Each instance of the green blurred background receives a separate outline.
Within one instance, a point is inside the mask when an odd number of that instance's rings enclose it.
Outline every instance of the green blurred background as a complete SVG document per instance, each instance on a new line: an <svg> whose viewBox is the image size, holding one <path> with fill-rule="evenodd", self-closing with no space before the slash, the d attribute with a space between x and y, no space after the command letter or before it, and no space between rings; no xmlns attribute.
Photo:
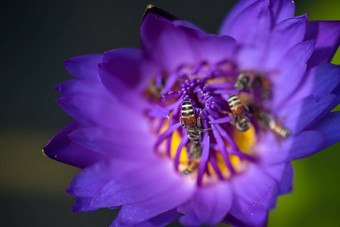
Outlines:
<svg viewBox="0 0 340 227"><path fill-rule="evenodd" d="M116 1L63 0L51 1L35 0L37 1L22 1L0 2L0 24L1 28L0 95L1 108L0 115L0 220L3 226L106 226L112 221L115 211L104 209L89 213L71 213L73 198L64 193L70 179L80 170L46 158L41 153L41 148L53 135L71 120L57 105L54 100L59 95L52 89L55 85L70 78L63 68L63 60L75 56L91 53L101 53L107 50L124 47L139 47L139 25L140 19L147 4L152 3L171 12L181 18L191 21L209 32L216 32L225 15L236 1L235 0L147 1L142 0ZM295 170L295 187L291 194L280 197L277 207L270 215L268 226L340 226L340 166L338 162L340 155L340 144L339 143L311 157L294 162ZM313 1L309 0L296 0L296 16L308 12L310 20L340 20L340 0ZM340 55L339 50L332 63L340 64Z"/></svg>

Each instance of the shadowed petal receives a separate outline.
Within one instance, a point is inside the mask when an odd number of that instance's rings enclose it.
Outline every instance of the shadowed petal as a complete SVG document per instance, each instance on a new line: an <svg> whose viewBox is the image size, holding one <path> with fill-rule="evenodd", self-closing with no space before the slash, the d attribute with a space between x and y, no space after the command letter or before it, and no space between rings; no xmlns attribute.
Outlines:
<svg viewBox="0 0 340 227"><path fill-rule="evenodd" d="M312 21L307 23L307 29L305 37L305 40L314 39L316 40L315 49L308 63L309 68L314 66L318 64L329 63L333 57L336 51L339 47L340 41L340 21Z"/></svg>
<svg viewBox="0 0 340 227"><path fill-rule="evenodd" d="M324 136L325 142L319 149L320 150L321 150L334 144L340 141L340 126L339 128L340 122L340 112L331 112L316 124L311 127L311 129L316 130Z"/></svg>
<svg viewBox="0 0 340 227"><path fill-rule="evenodd" d="M82 126L76 122L72 122L65 127L59 132L47 143L43 149L44 153L49 157L58 161L71 165L82 168L84 168L96 162L105 158L105 156L80 146L76 144L69 140L68 135L70 133Z"/></svg>

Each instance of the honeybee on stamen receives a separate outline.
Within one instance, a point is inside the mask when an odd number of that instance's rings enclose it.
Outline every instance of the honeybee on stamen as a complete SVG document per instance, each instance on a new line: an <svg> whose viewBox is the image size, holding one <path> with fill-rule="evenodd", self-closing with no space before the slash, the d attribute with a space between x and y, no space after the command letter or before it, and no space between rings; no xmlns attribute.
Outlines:
<svg viewBox="0 0 340 227"><path fill-rule="evenodd" d="M186 129L186 132L188 136L191 141L190 150L188 154L189 156L189 161L188 165L182 172L183 175L188 175L192 173L198 169L201 155L202 155L202 148L200 143L201 137L201 135L204 131L211 130L211 128L206 129L202 129L201 126L201 117L200 117L203 111L203 108L201 111L197 119L196 120L195 116L192 103L187 99L183 102L182 106L180 122L182 127Z"/></svg>
<svg viewBox="0 0 340 227"><path fill-rule="evenodd" d="M256 76L255 73L248 71L241 71L238 76L236 80L235 85L234 85L236 90L243 90L251 87L252 84Z"/></svg>
<svg viewBox="0 0 340 227"><path fill-rule="evenodd" d="M250 126L250 122L248 117L247 114L249 110L247 106L243 105L237 96L233 95L229 95L228 102L228 104L232 112L233 113L229 113L227 112L231 117L233 119L233 123L238 131L243 132L247 131L248 130Z"/></svg>
<svg viewBox="0 0 340 227"><path fill-rule="evenodd" d="M210 130L210 128L208 129L201 129L201 119L200 115L202 114L203 110L200 113L197 119L198 120L196 120L192 104L187 98L183 103L182 106L180 122L182 127L186 129L186 132L190 140L194 143L200 143L201 135L204 131Z"/></svg>
<svg viewBox="0 0 340 227"><path fill-rule="evenodd" d="M249 89L254 90L258 87L260 95L263 100L265 100L271 98L271 82L264 76L258 73L257 73L250 71L241 71L238 76L235 83L235 89L240 91L241 90Z"/></svg>

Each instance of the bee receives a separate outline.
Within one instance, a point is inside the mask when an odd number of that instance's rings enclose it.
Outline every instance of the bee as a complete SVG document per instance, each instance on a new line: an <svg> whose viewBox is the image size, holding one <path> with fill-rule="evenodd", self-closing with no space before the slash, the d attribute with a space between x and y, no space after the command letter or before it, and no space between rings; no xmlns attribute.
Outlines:
<svg viewBox="0 0 340 227"><path fill-rule="evenodd" d="M211 130L209 129L201 129L201 119L200 115L202 114L203 110L200 113L197 119L197 121L195 117L193 107L191 102L187 99L183 102L182 106L180 122L182 127L186 129L186 132L190 140L194 143L200 143L201 135L204 131Z"/></svg>
<svg viewBox="0 0 340 227"><path fill-rule="evenodd" d="M266 77L262 76L258 76L255 80L254 82L255 86L258 86L260 95L263 100L267 100L271 98L272 94L271 88L272 84L271 83Z"/></svg>
<svg viewBox="0 0 340 227"><path fill-rule="evenodd" d="M284 127L276 120L271 116L268 114L264 112L260 112L258 116L259 116L259 118L265 126L271 130L274 134L284 138L288 137L291 133L292 132L288 129Z"/></svg>
<svg viewBox="0 0 340 227"><path fill-rule="evenodd" d="M249 110L247 106L243 105L237 96L233 95L229 95L228 102L228 104L232 112L233 113L229 113L233 120L233 123L238 131L243 132L247 131L248 130L250 126L250 122L248 117L247 114Z"/></svg>
<svg viewBox="0 0 340 227"><path fill-rule="evenodd" d="M236 90L243 90L251 87L252 84L256 76L255 73L248 71L241 71L236 80L235 85L234 85Z"/></svg>
<svg viewBox="0 0 340 227"><path fill-rule="evenodd" d="M271 82L264 76L258 73L257 73L250 71L241 71L238 76L237 78L234 86L236 90L242 90L247 89L256 90L260 95L263 100L267 100L267 99L271 98Z"/></svg>
<svg viewBox="0 0 340 227"><path fill-rule="evenodd" d="M201 155L202 155L202 148L200 144L201 143L192 143L190 147L189 158L189 162L187 168L185 168L182 172L183 175L188 175L192 173L198 169Z"/></svg>

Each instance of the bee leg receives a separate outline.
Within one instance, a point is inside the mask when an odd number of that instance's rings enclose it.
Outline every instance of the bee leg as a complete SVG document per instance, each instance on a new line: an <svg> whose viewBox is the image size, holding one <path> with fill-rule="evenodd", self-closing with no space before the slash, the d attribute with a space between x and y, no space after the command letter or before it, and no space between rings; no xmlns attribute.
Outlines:
<svg viewBox="0 0 340 227"><path fill-rule="evenodd" d="M204 107L200 112L198 116L196 124L197 124L198 129L201 129L202 125L201 124L201 114L203 113L204 109Z"/></svg>
<svg viewBox="0 0 340 227"><path fill-rule="evenodd" d="M225 114L228 114L230 118L231 117L233 120L234 118L234 117L232 113L228 111L220 110L218 111Z"/></svg>
<svg viewBox="0 0 340 227"><path fill-rule="evenodd" d="M182 117L180 117L180 123L183 128L185 128L185 126L182 120Z"/></svg>
<svg viewBox="0 0 340 227"><path fill-rule="evenodd" d="M208 128L206 129L201 129L201 132L206 132L204 131L212 130L212 128Z"/></svg>

